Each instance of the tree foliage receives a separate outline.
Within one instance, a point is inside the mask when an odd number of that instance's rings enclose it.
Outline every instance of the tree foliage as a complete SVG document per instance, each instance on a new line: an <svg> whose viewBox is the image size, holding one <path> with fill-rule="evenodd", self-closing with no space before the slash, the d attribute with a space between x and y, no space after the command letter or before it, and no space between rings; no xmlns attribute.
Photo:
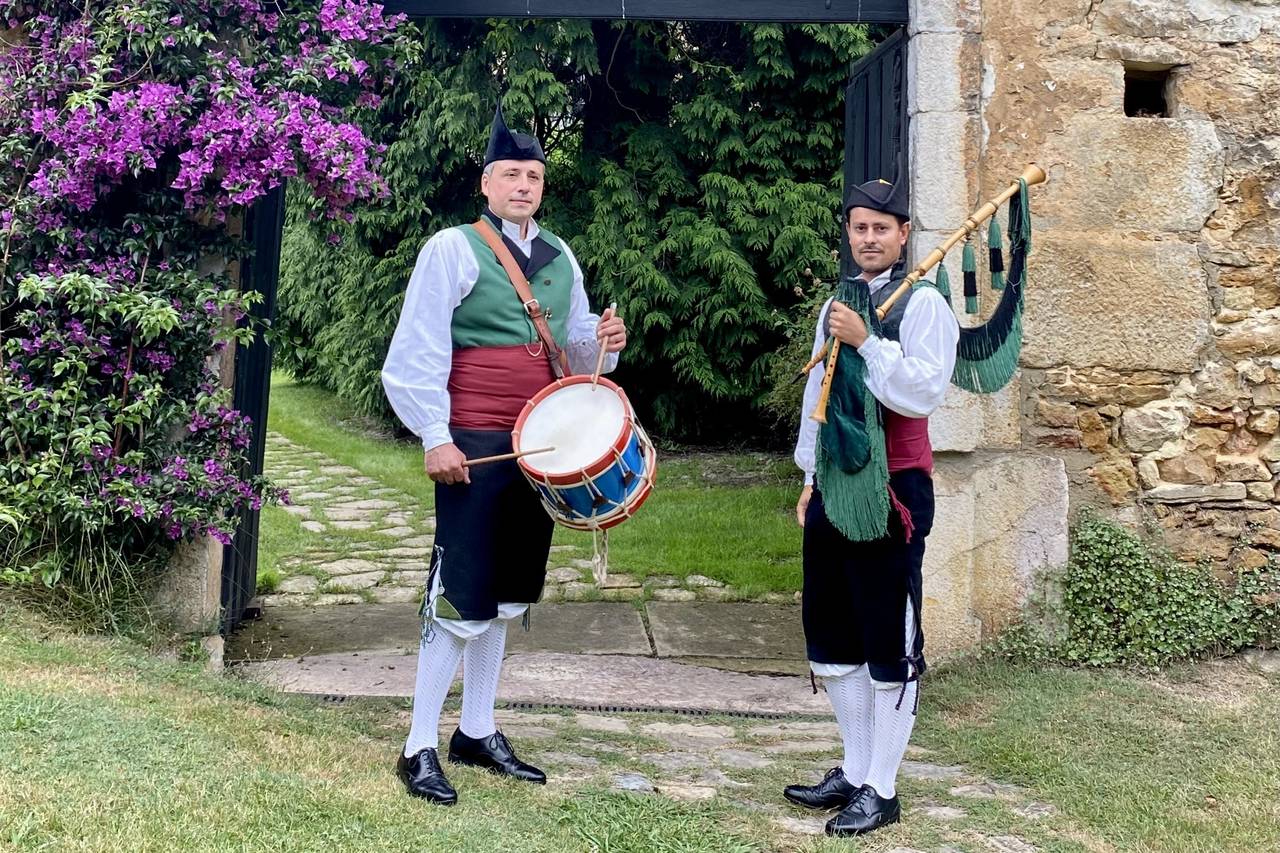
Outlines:
<svg viewBox="0 0 1280 853"><path fill-rule="evenodd" d="M674 439L729 441L752 435L797 303L806 301L807 269L829 281L835 273L843 142L843 92L851 62L872 46L864 26L802 26L672 22L436 20L421 23L420 62L401 64L398 82L379 113L389 201L358 213L354 222L331 233L291 214L283 251L278 358L296 376L326 385L371 415L387 413L378 377L416 254L430 233L474 219L481 209L477 186L493 105L500 94L510 125L537 133L549 154L548 187L540 220L569 241L583 266L594 306L616 301L633 337L618 376L650 425Z"/></svg>

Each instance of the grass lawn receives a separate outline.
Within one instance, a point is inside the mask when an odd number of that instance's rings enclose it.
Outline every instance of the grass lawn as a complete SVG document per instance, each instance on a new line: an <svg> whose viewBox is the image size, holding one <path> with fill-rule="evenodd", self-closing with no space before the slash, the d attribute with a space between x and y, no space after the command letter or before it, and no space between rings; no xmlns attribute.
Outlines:
<svg viewBox="0 0 1280 853"><path fill-rule="evenodd" d="M706 575L736 587L747 597L798 590L801 582L800 531L794 520L794 505L799 493L800 474L790 459L766 454L724 454L660 455L657 487L637 516L609 532L611 571L637 574ZM424 508L433 504L433 485L423 472L420 444L393 440L371 428L327 391L295 383L285 375L273 375L268 426L298 444L322 452L378 481L413 496ZM308 534L286 512L269 510L262 516L261 565L269 575L278 557L301 550ZM582 557L591 555L591 535L557 527L555 543L574 546Z"/></svg>
<svg viewBox="0 0 1280 853"><path fill-rule="evenodd" d="M1043 851L1259 851L1280 849L1280 686L1234 663L1197 665L1157 676L1020 666L991 660L946 666L926 682L915 742L929 749L924 760L1019 786L980 799L957 794L954 781L902 780L905 822L862 842L829 840L780 831L777 816L812 817L779 801L781 785L817 774L832 756L784 749L765 721L719 717L695 723L734 730L738 748L771 758L769 766L728 771L733 783L705 802L681 802L659 794L627 794L610 789L614 773L640 772L659 779L657 763L692 749L656 740L641 727L657 720L688 724L690 719L632 714L626 734L586 730L568 712L529 714L538 724L513 734L524 755L552 771L547 787L521 786L464 768L449 771L463 798L453 810L432 807L404 796L390 770L407 722L403 703L323 706L203 673L197 665L165 662L126 642L67 634L0 600L0 848L17 850L270 851L752 851L1022 850L1009 837ZM959 808L960 816L934 818L925 806Z"/></svg>

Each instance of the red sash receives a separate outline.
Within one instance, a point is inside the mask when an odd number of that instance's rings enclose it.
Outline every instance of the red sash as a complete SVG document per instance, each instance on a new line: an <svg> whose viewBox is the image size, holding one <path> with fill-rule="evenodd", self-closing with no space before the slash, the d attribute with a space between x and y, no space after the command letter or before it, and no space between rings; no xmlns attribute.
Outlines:
<svg viewBox="0 0 1280 853"><path fill-rule="evenodd" d="M932 450L928 432L928 418L912 418L904 416L890 410L884 407L887 461L889 473L912 469L919 469L931 474L933 470Z"/></svg>
<svg viewBox="0 0 1280 853"><path fill-rule="evenodd" d="M550 363L538 344L524 345L454 349L448 387L451 407L450 427L480 430L512 430L526 402L555 379Z"/></svg>

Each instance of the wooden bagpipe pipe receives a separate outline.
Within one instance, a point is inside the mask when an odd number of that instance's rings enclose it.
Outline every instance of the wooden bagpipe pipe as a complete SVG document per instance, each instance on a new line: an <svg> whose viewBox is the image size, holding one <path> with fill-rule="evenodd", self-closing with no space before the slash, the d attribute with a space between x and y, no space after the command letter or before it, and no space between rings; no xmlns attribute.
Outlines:
<svg viewBox="0 0 1280 853"><path fill-rule="evenodd" d="M941 264L948 251L990 221L988 237L989 265L993 289L1001 292L1000 300L987 322L978 326L961 328L952 383L966 390L979 393L991 393L1005 386L1016 370L1021 347L1023 297L1026 280L1026 257L1030 250L1030 216L1026 188L1045 182L1048 175L1033 163L1007 189L974 211L964 223L905 277L890 297L875 310L882 321L894 303L914 286L934 267L939 267L934 286L949 300L950 292L947 270ZM826 413L841 342L830 336L825 346L800 372L801 377L825 359L826 363L821 391L812 418L826 424ZM977 266L971 242L966 242L962 264L966 313L978 313ZM1009 202L1010 264L1006 275L1003 261L1002 240L995 215L1005 202Z"/></svg>

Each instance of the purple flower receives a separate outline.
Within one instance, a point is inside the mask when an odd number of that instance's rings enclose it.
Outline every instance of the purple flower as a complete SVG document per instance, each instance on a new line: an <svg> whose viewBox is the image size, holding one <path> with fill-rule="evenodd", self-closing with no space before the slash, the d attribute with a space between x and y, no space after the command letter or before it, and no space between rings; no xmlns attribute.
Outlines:
<svg viewBox="0 0 1280 853"><path fill-rule="evenodd" d="M166 474L175 478L181 481L187 480L189 476L186 466L186 460L180 456L175 456L165 464L162 470Z"/></svg>

